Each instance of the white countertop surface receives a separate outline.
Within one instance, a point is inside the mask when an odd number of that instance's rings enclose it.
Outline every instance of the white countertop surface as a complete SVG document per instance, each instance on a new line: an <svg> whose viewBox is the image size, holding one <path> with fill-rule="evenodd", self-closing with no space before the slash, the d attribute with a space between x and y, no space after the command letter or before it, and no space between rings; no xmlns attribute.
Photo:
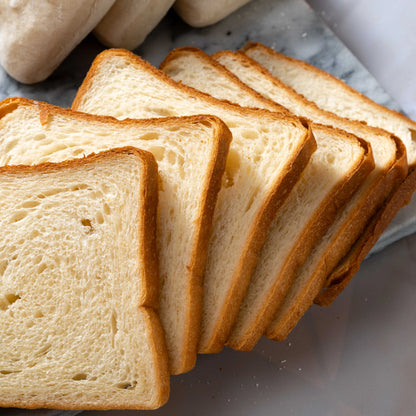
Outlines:
<svg viewBox="0 0 416 416"><path fill-rule="evenodd" d="M416 1L412 0L306 0L319 14L352 52L412 119L416 119Z"/></svg>

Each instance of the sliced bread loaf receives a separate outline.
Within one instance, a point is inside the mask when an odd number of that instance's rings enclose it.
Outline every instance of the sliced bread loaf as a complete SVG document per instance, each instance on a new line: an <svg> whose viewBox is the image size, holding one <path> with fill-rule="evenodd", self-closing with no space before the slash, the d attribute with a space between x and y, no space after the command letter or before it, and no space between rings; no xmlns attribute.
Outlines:
<svg viewBox="0 0 416 416"><path fill-rule="evenodd" d="M339 211L355 189L360 185L373 166L371 154L367 149L367 145L344 132L320 125L312 124L312 130L318 146L301 178L284 204L269 230L266 242L260 253L258 262L245 297L243 301L235 324L228 340L228 345L235 349L246 350L252 349L266 329L279 305L283 300L293 281L296 270L305 260L309 253L323 235ZM243 105L281 111L281 106L265 98L247 86L208 55L195 48L181 48L171 52L161 65L162 70L175 79L211 94L218 98L225 98Z"/></svg>
<svg viewBox="0 0 416 416"><path fill-rule="evenodd" d="M360 264L400 208L409 203L411 196L416 188L416 123L403 115L377 104L331 75L304 62L287 57L260 44L249 44L244 49L246 54L257 61L274 75L308 99L313 101L321 108L332 112L342 117L363 122L368 125L385 129L401 139L406 148L409 167L409 174L395 192L391 193L384 203L383 212L378 212L367 231L343 260L330 274L325 284L327 288L322 290L316 302L322 305L329 305L343 289L358 269Z"/></svg>
<svg viewBox="0 0 416 416"><path fill-rule="evenodd" d="M119 118L208 113L221 117L231 130L233 137L227 162L224 185L220 192L213 225L213 233L210 243L204 280L202 322L199 352L204 353L220 351L228 338L257 261L258 254L265 240L267 230L278 209L289 194L316 147L312 134L298 119L261 110L246 109L217 100L194 89L181 85L136 56L124 50L104 51L97 57L75 99L73 108L96 114L110 114Z"/></svg>
<svg viewBox="0 0 416 416"><path fill-rule="evenodd" d="M200 325L202 297L202 279L214 209L224 170L231 134L220 120L212 116L198 116L137 121L131 120L119 121L113 118L87 115L20 98L4 100L0 106L0 165L27 164L49 161L57 162L116 147L129 145L142 148L153 153L159 165L159 199L157 237L161 280L159 313L166 334L171 372L175 374L190 370L195 364Z"/></svg>
<svg viewBox="0 0 416 416"><path fill-rule="evenodd" d="M76 409L102 409L117 408L150 409L158 407L167 400L169 389L169 373L163 332L157 314L158 272L156 250L157 165L151 154L131 148L123 148L68 162L27 166L0 167L0 222L1 226L0 275L0 405L10 407Z"/></svg>

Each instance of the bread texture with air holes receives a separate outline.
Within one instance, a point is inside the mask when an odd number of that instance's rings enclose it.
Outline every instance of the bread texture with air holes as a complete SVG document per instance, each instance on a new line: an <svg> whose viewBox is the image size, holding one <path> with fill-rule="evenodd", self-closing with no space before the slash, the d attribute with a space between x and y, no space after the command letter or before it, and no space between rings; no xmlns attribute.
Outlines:
<svg viewBox="0 0 416 416"><path fill-rule="evenodd" d="M1 228L0 271L0 405L10 407L76 409L103 409L116 408L149 409L160 407L168 398L169 378L167 355L162 329L157 314L158 271L155 240L157 196L157 166L152 154L131 148L122 148L63 163L4 167L0 168L0 220Z"/></svg>
<svg viewBox="0 0 416 416"><path fill-rule="evenodd" d="M298 115L302 115L312 120L336 126L365 139L372 147L375 163L374 170L345 208L349 214L338 218L338 232L334 232L329 242L335 249L331 250L330 259L326 264L332 264L332 268L341 266L347 268L348 272L337 282L338 294L344 289L357 270L365 255L381 234L386 225L390 222L392 211L388 207L389 215L382 214L391 195L404 179L407 174L406 150L402 142L391 134L383 130L367 126L359 122L345 119L318 108L316 104L305 99L272 75L255 61L243 54L226 51L215 54L215 58L248 84L268 98L283 104ZM379 224L375 226L374 220L375 216L383 218L383 225ZM404 204L394 202L394 211ZM331 269L326 269L330 278Z"/></svg>
<svg viewBox="0 0 416 416"><path fill-rule="evenodd" d="M201 337L199 345L199 353L219 352L225 343L238 312L269 225L300 175L316 146L310 131L296 118L274 114L265 110L252 110L222 102L196 90L177 83L163 73L129 52L120 50L104 51L97 57L75 99L73 108L96 114L109 114L120 118L209 113L221 117L232 132L233 137L227 162L224 185L219 194L208 253L207 265L204 277Z"/></svg>
<svg viewBox="0 0 416 416"><path fill-rule="evenodd" d="M327 306L341 293L353 276L359 270L359 266L400 208L409 203L410 199L416 188L416 123L403 115L373 102L338 79L304 62L287 57L263 45L255 43L249 43L243 48L246 55L256 60L273 75L281 79L300 94L313 101L321 108L332 112L339 116L354 120L358 123L362 121L370 126L384 129L394 134L397 141L401 140L403 162L398 161L395 168L390 169L389 176L392 181L393 186L385 191L386 197L380 210L376 212L360 238L339 264L334 264L334 270L330 271L323 289L315 301L319 304ZM407 177L404 162L404 149L407 155L407 162L410 168Z"/></svg>
<svg viewBox="0 0 416 416"><path fill-rule="evenodd" d="M362 184L374 166L371 152L366 145L347 133L317 124L312 124L312 130L317 141L318 146L301 178L284 204L269 230L265 245L262 249L246 295L241 305L237 319L227 343L233 348L243 350L250 350L261 337L279 306L283 301L295 277L296 269L307 257L353 192ZM161 65L162 70L177 80L209 93L218 98L226 98L241 104L281 111L282 107L261 95L242 82L212 58L196 48L185 47L172 51L165 59ZM303 100L293 92L292 101L302 108ZM394 158L395 154L394 141L392 140ZM268 89L273 90L273 86L267 85Z"/></svg>
<svg viewBox="0 0 416 416"><path fill-rule="evenodd" d="M159 164L159 197L157 239L160 267L160 303L159 312L166 335L170 362L170 371L175 374L190 370L195 364L200 327L202 280L213 213L224 170L231 134L225 125L218 119L212 116L195 116L180 118L120 121L110 117L99 117L62 109L47 104L19 98L4 100L0 105L0 164L34 164L47 161L57 162L120 146L135 146L152 152Z"/></svg>

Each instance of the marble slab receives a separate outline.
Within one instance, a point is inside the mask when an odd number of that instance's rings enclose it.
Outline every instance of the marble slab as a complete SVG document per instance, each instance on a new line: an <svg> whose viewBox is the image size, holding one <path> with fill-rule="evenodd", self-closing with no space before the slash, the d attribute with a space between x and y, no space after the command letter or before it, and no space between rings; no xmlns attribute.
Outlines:
<svg viewBox="0 0 416 416"><path fill-rule="evenodd" d="M416 235L405 238L366 261L357 276L346 290L329 309L313 307L285 342L276 343L264 338L251 353L236 352L226 349L220 354L199 357L196 368L186 375L173 377L171 398L166 406L151 414L158 415L253 415L266 416L274 414L306 416L372 416L411 415L415 408L416 369L414 323L416 316L414 305L416 254ZM218 24L204 29L193 29L179 20L172 11L136 52L157 66L172 48L188 45L196 46L210 53L223 49L238 49L249 40L262 42L289 55L305 60L341 78L376 101L391 108L400 110L397 105L380 87L375 80L315 14L303 0L255 0ZM47 81L33 86L25 86L17 83L0 70L0 99L16 95L45 101L68 108L94 57L104 49L91 35L76 49ZM415 200L412 206L400 214L384 237L384 244L392 242L415 230ZM17 416L35 413L5 409L0 411L0 415ZM123 416L134 412L110 411L109 416ZM55 416L57 412L52 411L41 416ZM90 416L100 416L101 412L88 412Z"/></svg>

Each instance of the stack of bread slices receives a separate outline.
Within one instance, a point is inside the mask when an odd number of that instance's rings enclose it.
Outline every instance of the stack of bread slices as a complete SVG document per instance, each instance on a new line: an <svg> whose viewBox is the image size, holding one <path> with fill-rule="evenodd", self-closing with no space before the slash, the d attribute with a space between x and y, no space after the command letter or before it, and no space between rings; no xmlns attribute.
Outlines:
<svg viewBox="0 0 416 416"><path fill-rule="evenodd" d="M153 409L165 404L169 394L169 376L192 370L198 353L218 353L225 345L237 350L251 350L262 335L283 341L312 304L329 305L350 281L364 258L398 210L407 203L416 187L416 123L367 99L337 79L309 65L284 56L263 45L250 43L238 52L222 51L210 56L193 47L171 51L158 70L127 50L106 50L95 59L69 110L21 98L9 98L0 104L0 216L2 243L0 263L0 406L72 409Z"/></svg>

